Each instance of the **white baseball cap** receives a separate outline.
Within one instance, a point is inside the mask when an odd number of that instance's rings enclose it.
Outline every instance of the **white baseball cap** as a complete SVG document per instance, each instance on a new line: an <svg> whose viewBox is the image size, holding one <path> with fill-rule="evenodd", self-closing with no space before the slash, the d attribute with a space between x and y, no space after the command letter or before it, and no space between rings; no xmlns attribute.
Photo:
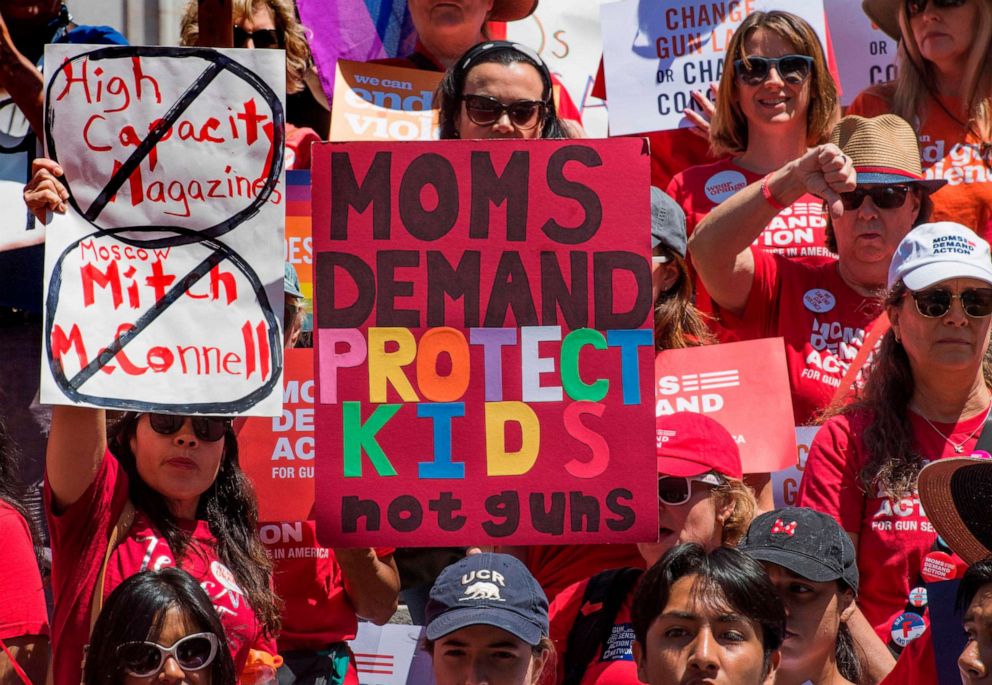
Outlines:
<svg viewBox="0 0 992 685"><path fill-rule="evenodd" d="M954 222L937 222L922 224L912 229L902 240L894 253L889 267L887 284L890 289L900 280L912 291L924 289L944 280L956 278L972 278L984 281L992 286L992 254L988 243L967 227Z"/></svg>

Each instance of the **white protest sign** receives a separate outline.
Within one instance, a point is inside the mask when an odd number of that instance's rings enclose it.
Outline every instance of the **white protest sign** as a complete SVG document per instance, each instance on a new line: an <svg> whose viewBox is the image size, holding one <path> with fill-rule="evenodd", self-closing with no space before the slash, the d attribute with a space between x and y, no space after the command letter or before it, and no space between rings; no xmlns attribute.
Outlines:
<svg viewBox="0 0 992 685"><path fill-rule="evenodd" d="M535 49L564 86L581 112L584 127L589 137L607 137L607 103L591 95L602 52L599 6L607 0L586 0L582 2L571 0L541 0L533 14L523 20L507 23L507 39L524 44Z"/></svg>
<svg viewBox="0 0 992 685"><path fill-rule="evenodd" d="M47 154L64 168L71 209L49 225L46 243L45 335L42 368L42 401L163 412L274 415L281 411L283 276L285 193L283 164L285 63L282 51L187 48L51 45L46 46L45 139Z"/></svg>
<svg viewBox="0 0 992 685"><path fill-rule="evenodd" d="M36 221L24 205L22 197L24 185L29 179L30 159L35 151L37 139L23 114L8 94L0 89L0 207L8 208L0 222L0 251L14 249L42 243L46 234L44 225Z"/></svg>
<svg viewBox="0 0 992 685"><path fill-rule="evenodd" d="M410 680L411 665L418 650L423 628L415 625L387 624L380 627L364 621L359 623L356 637L350 641L350 646L355 656L358 676L361 685L428 685L434 681L431 673L420 673L417 679ZM427 679L423 676L432 676Z"/></svg>
<svg viewBox="0 0 992 685"><path fill-rule="evenodd" d="M734 31L747 15L759 10L785 10L800 16L812 26L824 46L826 33L822 0L678 0L674 2L646 2L642 0L624 0L601 6L606 83L610 114L610 133L620 135L675 129L692 125L682 112L687 106L696 108L691 97L691 91L702 91L709 96L709 85L718 81L723 71L725 52Z"/></svg>
<svg viewBox="0 0 992 685"><path fill-rule="evenodd" d="M838 28L831 32L835 57L840 76L842 90L841 105L848 106L859 93L867 87L896 79L896 55L897 43L880 29L876 27L862 10L860 3L854 3L849 0L824 0L829 26Z"/></svg>
<svg viewBox="0 0 992 685"><path fill-rule="evenodd" d="M796 428L797 461L795 466L771 474L772 478L774 503L775 508L779 508L796 505L799 488L812 442L820 426L800 426Z"/></svg>

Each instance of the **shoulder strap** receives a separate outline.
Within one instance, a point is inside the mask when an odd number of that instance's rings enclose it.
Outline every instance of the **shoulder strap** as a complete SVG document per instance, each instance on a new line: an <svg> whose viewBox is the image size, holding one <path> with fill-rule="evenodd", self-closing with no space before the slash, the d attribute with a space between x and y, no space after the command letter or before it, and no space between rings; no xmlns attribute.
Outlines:
<svg viewBox="0 0 992 685"><path fill-rule="evenodd" d="M593 576L587 584L577 616L569 633L564 658L564 679L562 685L579 685L589 664L599 649L609 637L613 623L625 599L644 571L637 568L620 568L607 570Z"/></svg>
<svg viewBox="0 0 992 685"><path fill-rule="evenodd" d="M94 596L91 606L89 632L91 633L103 606L105 591L105 577L111 553L123 540L133 523L135 516L135 508L129 497L120 515L109 535L108 544L94 591Z"/></svg>
<svg viewBox="0 0 992 685"><path fill-rule="evenodd" d="M845 373L831 400L830 405L840 404L847 399L847 395L851 392L857 379L858 374L866 364L869 356L882 336L889 330L891 326L886 313L882 312L868 332L856 356Z"/></svg>
<svg viewBox="0 0 992 685"><path fill-rule="evenodd" d="M25 685L32 685L31 682L26 673L18 663L13 654L9 650L2 639L0 639L0 648L7 657L8 663L20 680Z"/></svg>

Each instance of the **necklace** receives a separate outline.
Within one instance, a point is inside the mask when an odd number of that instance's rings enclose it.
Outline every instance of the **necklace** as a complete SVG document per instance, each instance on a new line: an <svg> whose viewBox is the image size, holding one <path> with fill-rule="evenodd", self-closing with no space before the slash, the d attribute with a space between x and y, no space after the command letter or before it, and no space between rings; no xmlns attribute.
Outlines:
<svg viewBox="0 0 992 685"><path fill-rule="evenodd" d="M936 427L926 416L919 412L919 414L933 430L951 446L956 454L962 454L964 450L964 446L979 430L983 428L988 420L990 413L992 413L992 401L986 411L983 419L973 431L963 440L957 444L951 441L950 436L945 434Z"/></svg>

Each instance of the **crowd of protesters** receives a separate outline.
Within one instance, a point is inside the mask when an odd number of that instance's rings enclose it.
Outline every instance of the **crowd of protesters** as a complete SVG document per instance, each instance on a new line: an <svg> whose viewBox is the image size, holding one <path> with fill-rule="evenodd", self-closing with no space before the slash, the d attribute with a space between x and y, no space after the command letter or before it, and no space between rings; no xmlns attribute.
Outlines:
<svg viewBox="0 0 992 685"><path fill-rule="evenodd" d="M40 360L41 245L0 253L0 683L256 683L358 685L357 666L349 645L360 618L384 625L395 614L400 594L423 631L437 685L605 685L691 683L854 685L945 682L949 662L953 679L976 684L992 676L992 371L992 181L988 177L992 130L992 3L988 0L863 0L866 15L899 43L897 80L867 89L843 112L829 54L808 22L784 11L753 11L733 33L713 105L700 96L695 133L651 132L654 186L642 189L650 201L655 352L777 336L783 338L795 425L818 425L794 508L773 509L768 473L749 473L732 434L706 415L683 412L657 417L658 538L638 545L513 546L443 549L347 548L309 559L271 559L258 534L258 501L238 458L238 421L227 418L32 406ZM534 12L538 0L408 0L418 39L414 52L382 63L444 73L435 95L440 139L571 139L585 136L578 107L536 51L525 45L489 38L489 22L519 21ZM78 26L60 0L0 0L0 85L25 123L23 141L0 152L0 176L22 182L30 221L67 208L61 166L37 153L34 131L42 131L42 56L45 43L125 43L112 28ZM285 50L288 104L286 168L309 169L311 143L327 138L328 108L293 0L233 0L234 47ZM291 348L306 341L303 295L295 269L286 264L284 345ZM767 235L782 212L824 227L786 253ZM30 450L44 451L43 521L32 515L23 479L32 480ZM190 0L182 13L182 43L201 44L201 3ZM715 198L705 183L721 172L742 177L740 190ZM307 543L317 545L313 521L308 521Z"/></svg>

